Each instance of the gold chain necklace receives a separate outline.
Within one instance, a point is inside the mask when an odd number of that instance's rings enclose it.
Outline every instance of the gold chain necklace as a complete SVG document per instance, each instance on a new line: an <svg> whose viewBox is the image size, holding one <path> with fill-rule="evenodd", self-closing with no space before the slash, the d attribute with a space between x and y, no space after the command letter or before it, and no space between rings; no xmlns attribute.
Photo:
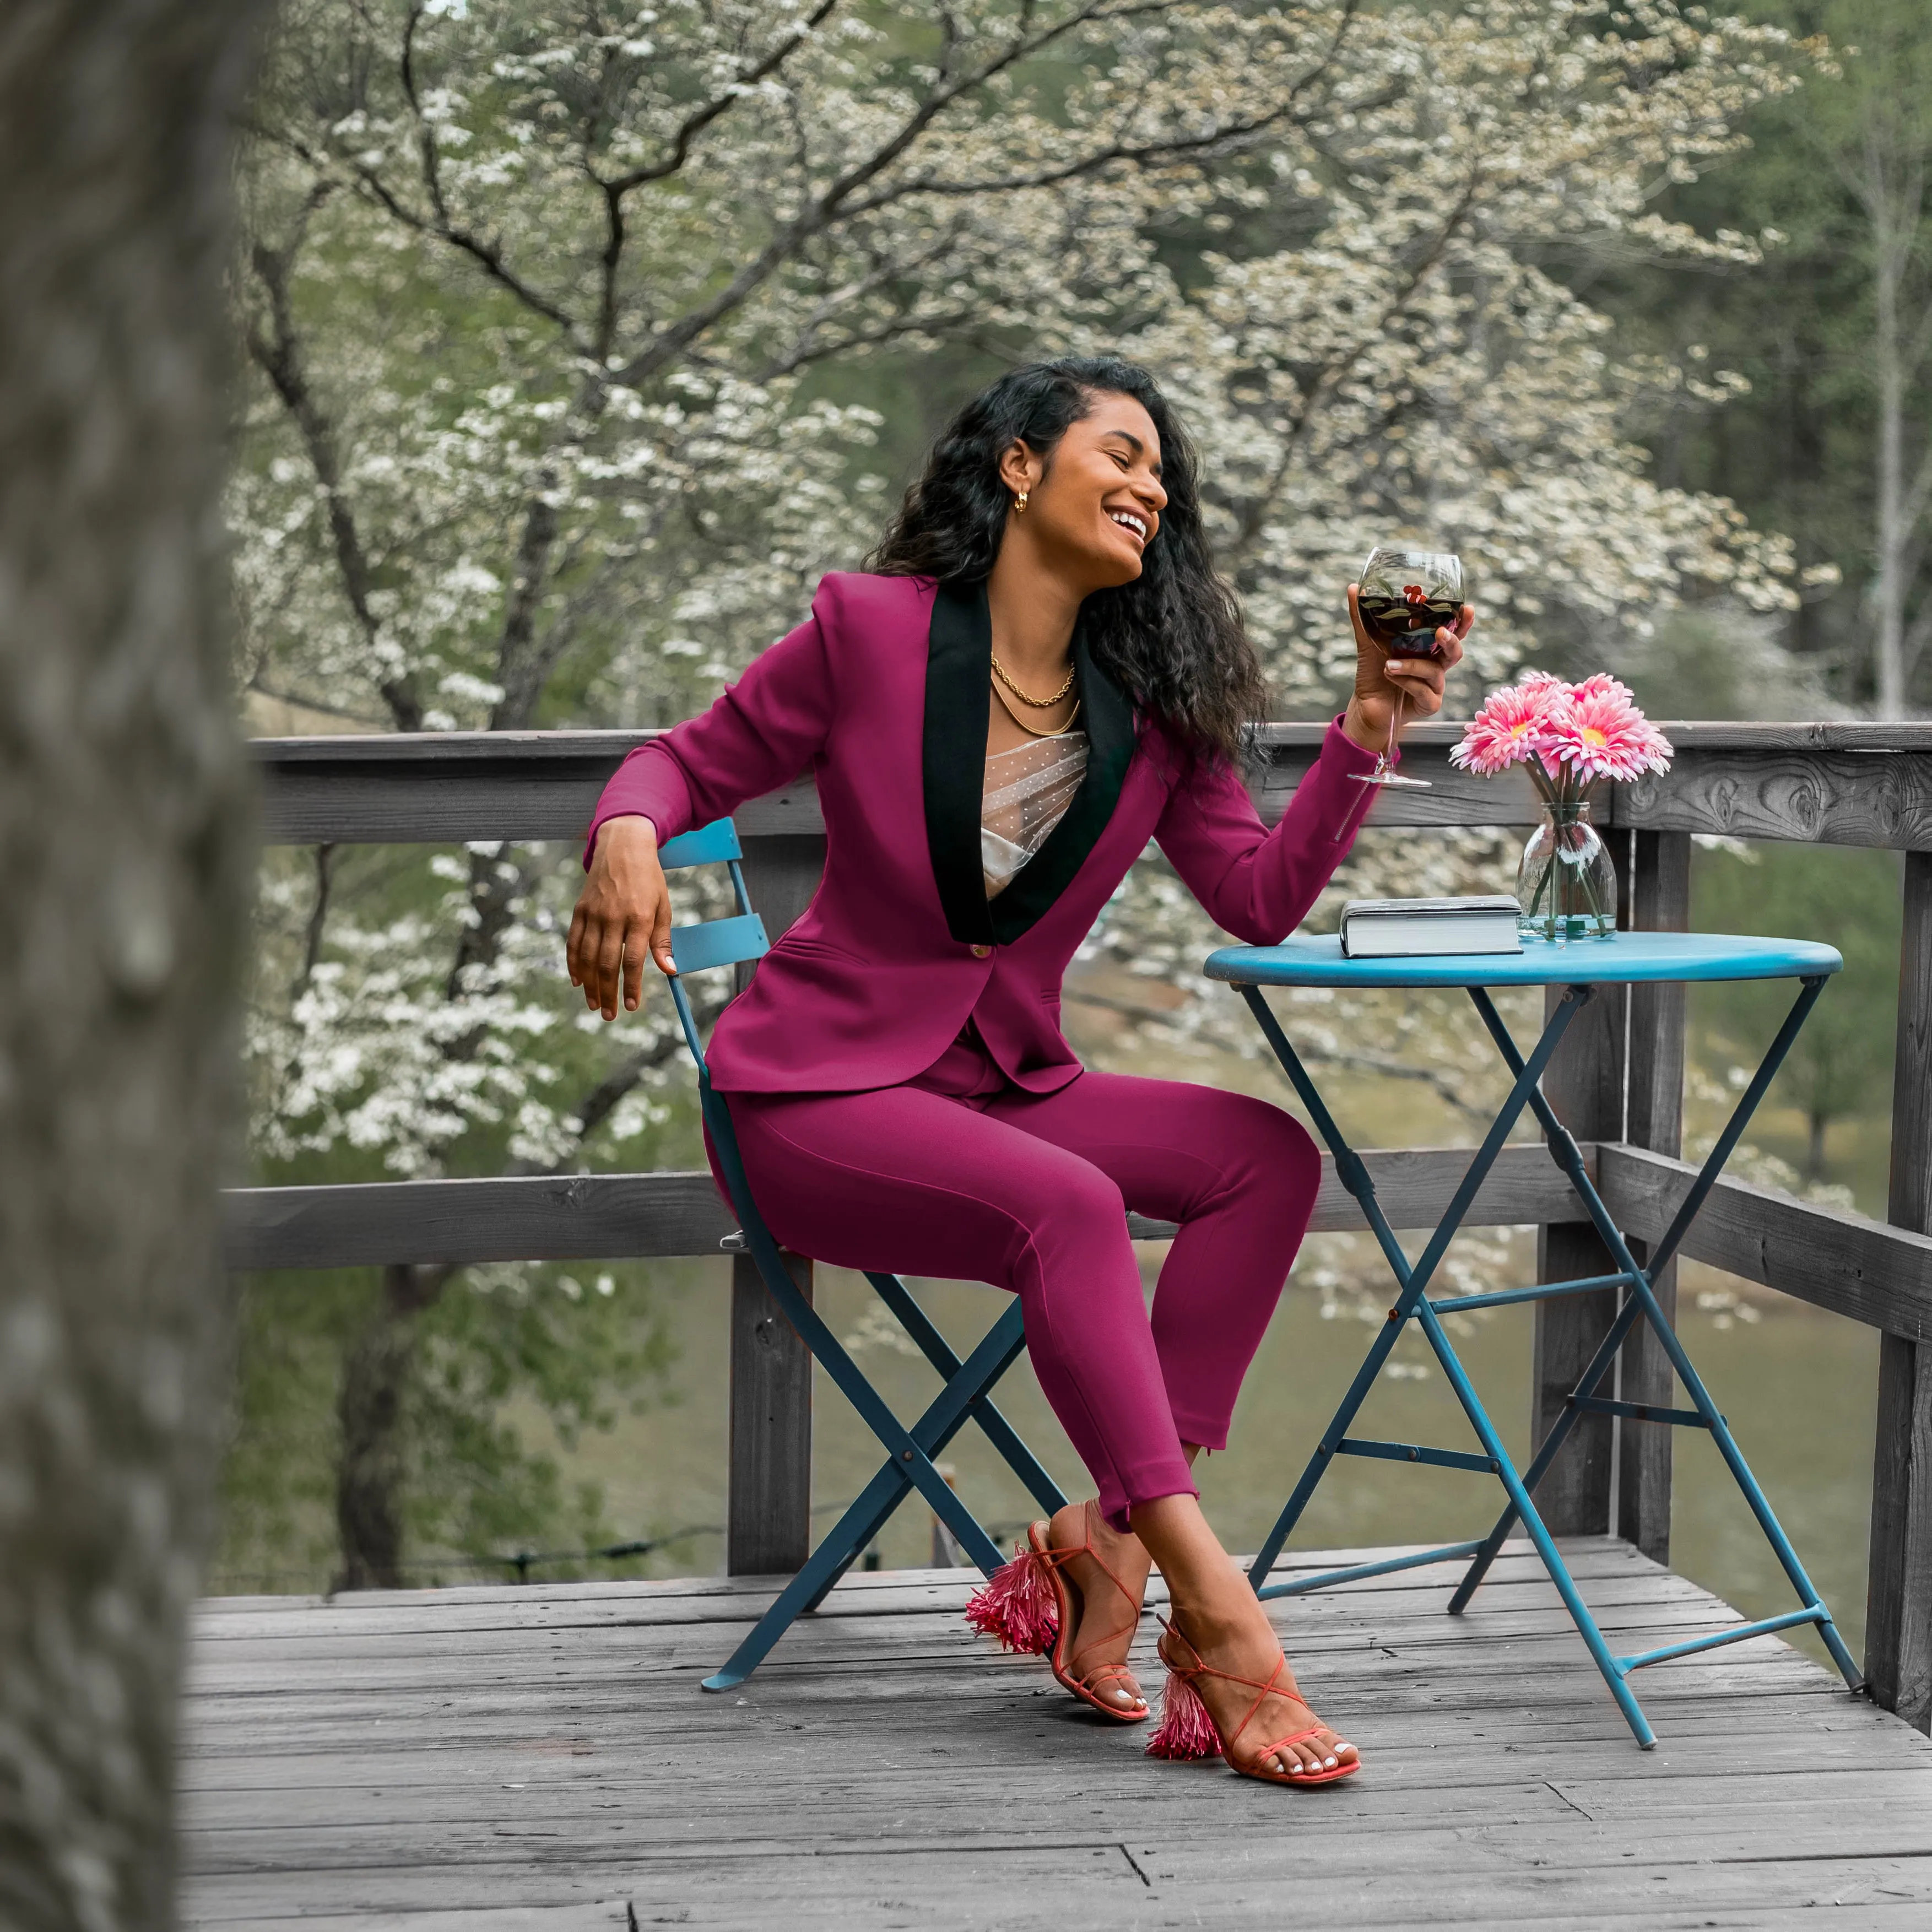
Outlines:
<svg viewBox="0 0 1932 1932"><path fill-rule="evenodd" d="M1042 731L1032 727L1016 713L996 685L993 692L1008 716L1018 727L1034 739L1052 739L1062 737L1071 731L1081 709L1080 700L1077 699L1066 723L1055 730Z"/></svg>
<svg viewBox="0 0 1932 1932"><path fill-rule="evenodd" d="M996 656L990 654L992 670L1002 682L1024 703L1036 709L1051 709L1062 700L1072 686L1076 675L1076 668L1070 662L1066 679L1060 687L1052 697L1043 700L1032 697L1018 685L1001 664Z"/></svg>

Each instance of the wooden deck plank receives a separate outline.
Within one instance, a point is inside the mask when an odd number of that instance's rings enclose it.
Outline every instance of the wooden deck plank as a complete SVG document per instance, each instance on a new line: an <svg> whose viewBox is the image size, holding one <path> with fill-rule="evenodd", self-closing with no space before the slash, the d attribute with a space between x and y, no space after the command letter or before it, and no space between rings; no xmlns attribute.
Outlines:
<svg viewBox="0 0 1932 1932"><path fill-rule="evenodd" d="M919 1572L853 1578L738 1693L706 1698L694 1686L770 1596L758 1581L483 1588L314 1602L211 1604L199 1616L183 1764L192 1925L326 1926L350 1932L569 1932L654 1923L740 1927L783 1914L789 1928L1272 1926L1318 1894L1325 1924L1774 1926L1828 1904L1838 1924L1919 1924L1932 1910L1932 1742L1856 1700L1777 1638L1757 1639L1639 1678L1661 1745L1637 1752L1533 1555L1515 1546L1467 1617L1444 1616L1453 1570L1412 1571L1272 1606L1312 1696L1364 1745L1363 1776L1326 1792L1283 1792L1234 1778L1222 1765L1166 1766L1063 1697L1036 1660L1001 1657L960 1624L971 1575ZM1619 1646L1736 1622L1729 1606L1607 1539L1580 1539L1574 1553L1586 1592ZM1303 1574L1367 1555L1298 1552Z"/></svg>
<svg viewBox="0 0 1932 1932"><path fill-rule="evenodd" d="M1385 1759L1378 1750L1378 1778L1323 1823L1340 1830L1453 1828L1479 1814L1486 1832L1502 1821L1581 1820L1605 1826L1652 1818L1664 1829L1683 1817L1792 1832L1841 1807L1908 1802L1932 1820L1932 1768L1787 1763L1777 1770L1740 1772L1735 1763L1643 1778L1576 1774L1528 1775L1521 1766L1472 1768L1468 1778L1445 1778L1440 1754ZM683 1820L639 1823L658 1788L652 1779L618 1774L591 1786L498 1782L422 1790L398 1784L308 1792L298 1826L286 1823L286 1794L272 1790L201 1794L194 1809L202 1829L228 1833L230 1858L250 1859L278 1840L316 1846L313 1862L330 1867L365 1859L385 1844L404 1850L433 1826L440 1859L464 1863L474 1843L525 1830L570 1839L584 1814L610 1814L631 1856L678 1848L688 1840ZM712 1827L791 1850L869 1841L876 1834L826 1827L827 1816L872 1816L889 1808L896 1829L944 1837L949 1816L961 1810L1011 1809L1015 1764L994 1772L955 1767L944 1791L908 1799L902 1767L824 1782L801 1830L774 1832L758 1790L710 1781L688 1788L687 1801L701 1796ZM1100 1774L1113 1825L1156 1831L1178 1799L1172 1776L1152 1783L1138 1766ZM1078 1750L1054 1756L1052 1777L1092 1774L1085 1754ZM775 1751L766 1762L787 1776L803 1762L802 1754ZM1221 1799L1188 1794L1195 1809Z"/></svg>
<svg viewBox="0 0 1932 1932"><path fill-rule="evenodd" d="M480 1606L453 1606L446 1622L420 1609L406 1618L372 1618L326 1606L301 1618L247 1616L202 1623L200 1634L222 1642L222 1658L288 1654L296 1646L340 1646L334 1654L376 1654L356 1647L392 1641L404 1651L427 1634L446 1640L462 1636L465 1653L496 1641L514 1645L529 1638L703 1622L748 1623L767 1600L763 1592L739 1598L668 1597L648 1604L511 1605L494 1612ZM1445 1564L1384 1580L1387 1586L1344 1586L1289 1600L1297 1620L1352 1619L1368 1613L1380 1622L1403 1616L1439 1620L1460 1575L1461 1566ZM929 1616L956 1619L980 1579L971 1571L959 1583L872 1594L862 1610L832 1602L812 1619L813 1626L867 1616L909 1617ZM1606 1606L1714 1600L1674 1574L1583 1568L1577 1577L1593 1604ZM1560 1606L1560 1598L1540 1568L1500 1564L1481 1587L1471 1618L1499 1607ZM1164 1606L1166 1594L1156 1587L1148 1598L1150 1606Z"/></svg>
<svg viewBox="0 0 1932 1932"><path fill-rule="evenodd" d="M351 1700L366 1715L403 1714L448 1695L481 1696L497 1710L549 1702L561 1690L590 1708L636 1700L642 1693L683 1700L694 1674L716 1666L724 1647L715 1643L674 1652L673 1664L562 1648L522 1658L488 1660L467 1672L446 1661L426 1664L413 1678L401 1660L387 1660L351 1677L340 1662L314 1673L250 1661L218 1689L198 1684L212 1713L230 1711L242 1719L265 1698L290 1714L308 1708L326 1714ZM1472 1678L1538 1666L1589 1668L1578 1634L1547 1616L1491 1631L1446 1618L1427 1632L1374 1628L1364 1635L1290 1630L1284 1637L1298 1666L1330 1684L1380 1684L1417 1667L1444 1665ZM798 1640L788 1658L767 1661L768 1682L801 1684L803 1673L819 1668L864 1669L875 1676L881 1696L894 1694L892 1680L944 1672L944 1682L928 1693L938 1703L976 1694L1010 1678L1010 1661L964 1632L933 1631L904 1652L893 1651L871 1630L859 1642ZM1736 1627L1736 1618L1716 1617L1686 1605L1676 1617L1646 1617L1606 1626L1613 1643L1672 1642L1690 1634ZM1700 1660L1698 1675L1739 1668L1744 1661L1794 1669L1788 1649L1774 1639L1759 1637L1736 1642ZM1156 1670L1150 1632L1136 1642L1133 1664L1143 1674ZM1642 1681L1660 1687L1689 1666L1683 1662L1652 1666Z"/></svg>
<svg viewBox="0 0 1932 1932"><path fill-rule="evenodd" d="M1500 1846L1482 1869L1445 1869L1441 1854L1459 1842L1447 1834L1420 1834L1396 1847L1364 1837L1354 1862L1342 1863L1324 1837L1250 1828L1250 1838L1267 1840L1229 1861L1192 1844L1094 1840L1046 1847L1015 1844L776 1858L766 1855L720 1863L704 1856L598 1870L499 1868L454 1884L442 1873L408 1870L350 1880L311 1876L291 1892L260 1880L238 1881L212 1910L191 1899L195 1924L286 1924L380 1896L391 1912L500 1908L506 1898L543 1907L620 1899L634 1906L638 1923L746 1928L783 1920L788 1927L931 1927L1065 1932L1069 1926L1276 1925L1318 1898L1324 1925L1522 1924L1766 1925L1773 1912L1820 1906L1892 1907L1896 1924L1923 1926L1932 1897L1932 1857L1754 1858L1727 1862L1652 1861L1576 1868L1560 1842L1546 1841L1541 1866L1512 1865Z"/></svg>
<svg viewBox="0 0 1932 1932"><path fill-rule="evenodd" d="M395 1615L415 1627L450 1628L443 1620L468 1608L494 1616L566 1615L580 1606L601 1605L641 1622L659 1621L665 1606L688 1599L719 1599L760 1608L788 1580L746 1576L735 1578L683 1576L646 1582L583 1581L523 1586L466 1584L430 1590L368 1591L334 1597L253 1595L204 1600L196 1609L197 1625L227 1629L230 1618L261 1616L293 1620L316 1615L379 1621ZM864 1614L877 1600L927 1596L961 1604L980 1580L970 1570L853 1572L844 1579L821 1616ZM1559 1539L1574 1574L1645 1574L1670 1576L1615 1538L1598 1536ZM1418 1544L1286 1552L1271 1574L1275 1580L1424 1552ZM1526 1539L1511 1538L1498 1554L1492 1574L1498 1580L1514 1574L1542 1575L1540 1565ZM1422 1571L1409 1570L1342 1588L1377 1592L1403 1589Z"/></svg>
<svg viewBox="0 0 1932 1932"><path fill-rule="evenodd" d="M471 1634L460 1651L425 1660L421 1637L318 1636L309 1640L242 1639L223 1645L222 1689L230 1693L260 1684L283 1690L311 1682L339 1688L345 1664L352 1664L358 1688L381 1688L393 1679L422 1687L440 1678L458 1682L494 1671L550 1667L594 1676L614 1666L631 1670L637 1665L635 1627L603 1624L566 1631ZM1460 1618L1447 1616L1448 1589L1394 1612L1298 1608L1291 1614L1297 1656L1329 1655L1383 1644L1480 1646L1552 1634L1574 1633L1574 1627L1558 1601L1512 1604L1485 1594ZM1675 1598L1594 1589L1586 1597L1603 1630L1620 1640L1726 1628L1742 1620L1733 1613L1715 1614L1707 1600L1686 1594ZM848 1624L838 1633L842 1646L874 1642L892 1656L978 1648L958 1611L921 1610L894 1619L890 1640Z"/></svg>
<svg viewBox="0 0 1932 1932"><path fill-rule="evenodd" d="M416 1745L386 1751L379 1762L362 1750L190 1757L182 1766L183 1789L216 1798L234 1793L265 1807L284 1805L279 1793L295 1790L322 1795L398 1791L440 1803L445 1795L484 1790L628 1792L653 1786L656 1773L610 1766L595 1750L537 1753L526 1746L515 1762L456 1745ZM1794 1721L1793 1712L1774 1706L1767 1711L1736 1708L1732 1722L1714 1732L1680 1730L1652 1754L1584 1752L1576 1742L1526 1728L1516 1737L1504 1738L1468 1773L1472 1784L1523 1778L1631 1780L1659 1784L1730 1772L1743 1756L1762 1774L1865 1768L1864 1722L1824 1730ZM1408 1725L1378 1745L1378 1766L1391 1779L1440 1778L1439 1754L1459 1748L1459 1740Z"/></svg>

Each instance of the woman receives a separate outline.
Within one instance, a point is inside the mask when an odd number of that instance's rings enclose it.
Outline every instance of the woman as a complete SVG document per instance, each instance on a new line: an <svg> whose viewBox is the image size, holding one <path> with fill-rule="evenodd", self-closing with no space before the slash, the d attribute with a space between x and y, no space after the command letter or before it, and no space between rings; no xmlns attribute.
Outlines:
<svg viewBox="0 0 1932 1932"><path fill-rule="evenodd" d="M1126 1660L1151 1562L1159 1562L1173 1600L1162 1754L1223 1749L1238 1771L1282 1783L1322 1782L1354 1771L1358 1754L1300 1700L1265 1612L1205 1522L1190 1470L1198 1453L1223 1447L1234 1402L1309 1220L1321 1168L1308 1134L1267 1102L1202 1087L1084 1071L1058 1030L1060 978L1076 949L1150 836L1219 924L1247 943L1274 944L1295 927L1350 847L1399 689L1412 715L1434 713L1474 614L1466 606L1431 658L1388 659L1356 620L1356 687L1280 825L1265 832L1239 774L1240 729L1262 710L1263 682L1232 592L1214 572L1201 524L1195 451L1148 374L1104 358L1020 368L966 406L942 436L865 574L827 575L805 623L767 650L709 710L630 755L599 801L568 948L572 979L607 1020L639 1004L646 957L669 975L671 914L657 845L812 769L826 821L827 863L820 891L718 1022L708 1057L714 1086L728 1096L753 1194L781 1244L836 1266L987 1280L1018 1293L1038 1380L1098 1485L1098 1496L1034 1527L1030 1564L1007 1568L981 1619L1011 1634L1028 1585L1052 1582L1061 1608L1055 1675L1096 1709L1127 1722L1148 1714ZM1149 1317L1124 1216L1127 1208L1180 1224Z"/></svg>

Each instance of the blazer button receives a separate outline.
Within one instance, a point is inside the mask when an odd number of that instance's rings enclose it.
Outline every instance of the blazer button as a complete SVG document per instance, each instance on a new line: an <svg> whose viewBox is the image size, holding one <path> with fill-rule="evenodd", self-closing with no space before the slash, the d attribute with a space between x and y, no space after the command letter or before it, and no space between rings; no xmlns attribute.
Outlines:
<svg viewBox="0 0 1932 1932"><path fill-rule="evenodd" d="M992 951L992 947L982 944L974 944L970 948L972 956L976 958L986 958L990 956Z"/></svg>

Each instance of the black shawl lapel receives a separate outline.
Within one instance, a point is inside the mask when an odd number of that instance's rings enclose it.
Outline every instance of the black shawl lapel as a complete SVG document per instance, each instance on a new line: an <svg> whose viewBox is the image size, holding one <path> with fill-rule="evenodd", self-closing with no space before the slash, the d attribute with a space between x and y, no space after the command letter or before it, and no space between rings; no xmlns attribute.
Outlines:
<svg viewBox="0 0 1932 1932"><path fill-rule="evenodd" d="M994 938L982 866L980 827L982 806L987 692L991 675L990 620L984 584L941 585L936 590L931 619L923 725L923 791L928 848L943 910L952 937L964 944L992 944Z"/></svg>
<svg viewBox="0 0 1932 1932"><path fill-rule="evenodd" d="M931 621L923 734L923 786L928 845L941 903L952 936L964 944L1009 944L1019 938L1049 910L1077 873L1112 819L1137 741L1133 710L1125 693L1093 660L1083 628L1076 629L1072 651L1082 699L1080 722L1088 734L1090 754L1083 782L1066 812L1041 849L990 904L986 899L980 848L987 697L991 674L990 620L984 582L938 587Z"/></svg>

